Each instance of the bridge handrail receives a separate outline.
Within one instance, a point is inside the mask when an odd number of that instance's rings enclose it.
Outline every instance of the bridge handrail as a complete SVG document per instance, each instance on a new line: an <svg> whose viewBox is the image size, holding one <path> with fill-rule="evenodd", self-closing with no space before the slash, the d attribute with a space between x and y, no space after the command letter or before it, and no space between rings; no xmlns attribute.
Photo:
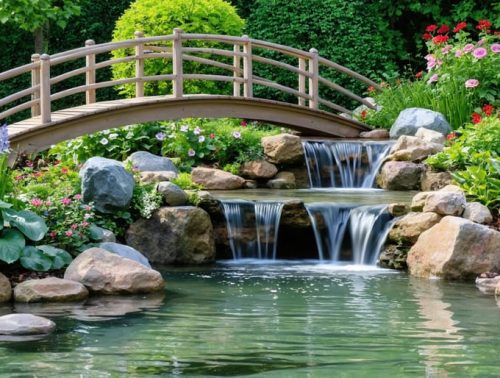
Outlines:
<svg viewBox="0 0 500 378"><path fill-rule="evenodd" d="M351 113L348 109L319 97L319 86L324 85L370 108L375 108L372 104L345 88L319 75L321 66L333 69L374 87L380 89L375 82L345 67L321 57L314 48L308 52L270 42L250 38L246 36L238 37L232 36L184 33L179 29L174 29L174 33L169 35L146 37L140 32L135 32L135 39L97 44L93 40L86 41L85 46L49 56L34 54L31 63L0 73L0 83L31 72L31 87L17 92L0 99L0 108L15 103L15 105L0 113L0 120L31 107L32 118L39 116L42 124L51 123L51 103L62 98L85 92L87 105L96 102L96 89L127 84L136 84L136 97L144 97L144 83L149 81L172 80L173 97L183 97L183 80L203 80L233 82L233 96L253 98L253 85L259 85L269 87L296 97L299 105L319 110L320 104L336 111ZM253 62L270 65L295 73L298 77L298 90L258 76L253 74ZM96 71L115 64L134 61L136 73L135 78L125 78L96 83ZM144 76L144 61L158 58L172 60L173 74ZM232 76L211 74L183 73L183 61L191 61L219 68L231 72ZM85 85L69 88L52 94L51 86L83 73L86 77ZM83 58L87 61L85 66L51 77L50 70L53 66ZM298 67L290 64L256 54L257 49L274 52L298 59ZM114 51L134 48L133 55L96 62L96 55ZM233 51L215 47L182 46L182 41L206 41L233 45ZM233 58L233 65L223 62L194 55L199 53ZM16 103L23 98L31 96L30 100L20 104ZM166 42L172 46L154 45Z"/></svg>

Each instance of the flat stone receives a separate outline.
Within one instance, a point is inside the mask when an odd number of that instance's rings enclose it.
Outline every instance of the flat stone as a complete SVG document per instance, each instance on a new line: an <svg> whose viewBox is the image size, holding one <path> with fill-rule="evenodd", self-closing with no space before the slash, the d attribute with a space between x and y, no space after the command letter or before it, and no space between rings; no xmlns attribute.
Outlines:
<svg viewBox="0 0 500 378"><path fill-rule="evenodd" d="M177 177L177 173L173 171L143 171L145 172L140 172L140 179L142 183L157 183L162 182L169 181L176 178Z"/></svg>
<svg viewBox="0 0 500 378"><path fill-rule="evenodd" d="M11 285L9 280L6 276L1 273L0 274L0 303L2 303L10 301L12 294L12 290Z"/></svg>
<svg viewBox="0 0 500 378"><path fill-rule="evenodd" d="M263 137L261 141L266 156L270 162L280 164L286 164L298 162L304 160L304 153L301 139L297 136L285 133L279 135Z"/></svg>
<svg viewBox="0 0 500 378"><path fill-rule="evenodd" d="M193 182L202 185L205 189L212 190L228 190L239 189L243 187L245 183L245 179L236 175L218 169L199 167L197 167L192 170L191 176Z"/></svg>
<svg viewBox="0 0 500 378"><path fill-rule="evenodd" d="M388 139L390 138L389 131L385 129L374 129L374 130L363 132L360 133L360 138L367 139Z"/></svg>
<svg viewBox="0 0 500 378"><path fill-rule="evenodd" d="M114 253L120 256L137 262L143 265L148 268L152 268L147 258L140 252L133 248L129 246L113 242L103 242L98 245L98 247L112 253Z"/></svg>
<svg viewBox="0 0 500 378"><path fill-rule="evenodd" d="M462 216L464 218L480 224L488 224L492 223L493 219L492 215L490 211L487 207L482 204L478 202L466 203L464 212Z"/></svg>
<svg viewBox="0 0 500 378"><path fill-rule="evenodd" d="M188 203L188 197L187 193L174 183L168 182L160 182L157 186L157 190L163 197L164 201L167 205L174 206L180 206L184 205Z"/></svg>
<svg viewBox="0 0 500 378"><path fill-rule="evenodd" d="M409 108L402 111L391 128L390 133L391 138L395 139L403 135L407 135L414 136L420 127L439 132L443 135L447 135L452 131L451 127L443 114L428 109L418 108Z"/></svg>
<svg viewBox="0 0 500 378"><path fill-rule="evenodd" d="M56 327L55 323L48 319L30 314L16 314L18 313L0 316L0 335L24 336L25 335L38 335L51 333Z"/></svg>
<svg viewBox="0 0 500 378"><path fill-rule="evenodd" d="M382 188L388 190L415 190L419 188L421 176L424 166L421 164L417 164L412 162L396 161L388 161L383 166L380 173L377 177L377 184Z"/></svg>
<svg viewBox="0 0 500 378"><path fill-rule="evenodd" d="M460 192L446 192L438 191L436 192L430 192L428 196L426 197L425 202L423 209L424 212L433 212L442 215L449 215L460 216L464 211L466 203L466 199L464 194Z"/></svg>
<svg viewBox="0 0 500 378"><path fill-rule="evenodd" d="M241 176L251 179L268 179L273 177L277 174L278 170L275 165L264 160L259 160L257 161L252 161L246 162L241 166L240 171Z"/></svg>
<svg viewBox="0 0 500 378"><path fill-rule="evenodd" d="M52 277L47 278L23 281L14 288L14 297L16 302L23 302L27 303L38 302L71 302L85 300L88 296L88 290L81 283L69 280Z"/></svg>
<svg viewBox="0 0 500 378"><path fill-rule="evenodd" d="M439 144L444 145L444 144L446 140L445 136L440 132L432 130L423 127L418 129L415 135L415 136L419 138L423 141L426 142Z"/></svg>
<svg viewBox="0 0 500 378"><path fill-rule="evenodd" d="M161 172L170 171L176 173L177 175L178 171L175 165L169 158L158 156L146 151L138 151L131 154L127 160L131 162L134 168L139 171L144 172L160 171Z"/></svg>
<svg viewBox="0 0 500 378"><path fill-rule="evenodd" d="M396 242L414 244L422 233L432 227L440 221L443 217L435 213L425 212L423 213L410 213L398 220L396 222L389 233L389 239Z"/></svg>

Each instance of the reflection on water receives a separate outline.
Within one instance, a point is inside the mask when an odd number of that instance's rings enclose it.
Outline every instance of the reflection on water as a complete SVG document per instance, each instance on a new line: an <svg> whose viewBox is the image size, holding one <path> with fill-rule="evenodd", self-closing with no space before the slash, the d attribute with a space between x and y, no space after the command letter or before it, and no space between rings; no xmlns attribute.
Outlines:
<svg viewBox="0 0 500 378"><path fill-rule="evenodd" d="M472 285L409 280L405 274L370 267L292 262L276 262L266 265L261 262L246 265L225 264L212 268L183 269L166 271L167 291L164 299L147 299L139 305L106 297L81 316L82 307L78 305L65 316L50 316L58 325L57 331L44 340L27 343L0 343L0 373L10 377L39 375L108 377L113 376L209 376L310 377L351 376L355 377L404 376L496 376L499 370L500 334L498 327L500 311L493 300L478 293ZM114 308L127 315L117 317ZM104 322L100 318L110 316L115 318Z"/></svg>

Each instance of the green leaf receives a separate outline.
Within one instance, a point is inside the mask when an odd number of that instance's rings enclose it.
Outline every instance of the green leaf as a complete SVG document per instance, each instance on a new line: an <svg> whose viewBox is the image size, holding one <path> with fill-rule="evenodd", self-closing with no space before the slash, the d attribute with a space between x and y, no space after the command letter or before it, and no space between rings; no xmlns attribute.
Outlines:
<svg viewBox="0 0 500 378"><path fill-rule="evenodd" d="M68 265L72 262L72 257L67 251L47 245L43 245L36 247L40 250L46 255L52 257L52 269L60 269Z"/></svg>
<svg viewBox="0 0 500 378"><path fill-rule="evenodd" d="M0 209L7 209L12 207L12 204L10 204L1 200L0 201Z"/></svg>
<svg viewBox="0 0 500 378"><path fill-rule="evenodd" d="M27 269L35 271L47 271L51 269L53 264L52 259L43 252L35 247L29 246L22 250L20 261L22 266Z"/></svg>
<svg viewBox="0 0 500 378"><path fill-rule="evenodd" d="M0 241L0 260L10 264L18 260L22 251L25 246L25 238L20 232L16 230L8 229L3 232Z"/></svg>
<svg viewBox="0 0 500 378"><path fill-rule="evenodd" d="M29 239L35 241L42 240L48 230L48 229L43 218L32 212L23 210L18 212L10 209L4 211L5 220L9 222L12 227L16 227Z"/></svg>

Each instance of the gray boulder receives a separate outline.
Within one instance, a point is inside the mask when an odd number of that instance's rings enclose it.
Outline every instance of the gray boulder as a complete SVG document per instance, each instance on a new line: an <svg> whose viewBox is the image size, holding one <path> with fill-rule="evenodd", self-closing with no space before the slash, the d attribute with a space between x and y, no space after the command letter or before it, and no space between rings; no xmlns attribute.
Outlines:
<svg viewBox="0 0 500 378"><path fill-rule="evenodd" d="M431 192L427 195L425 199L425 203L423 209L424 212L433 212L442 215L447 215L460 216L464 211L466 203L465 195L460 192L450 192L439 191L435 192Z"/></svg>
<svg viewBox="0 0 500 378"><path fill-rule="evenodd" d="M135 184L133 176L123 168L122 163L114 160L98 157L93 157L86 162L80 171L82 193L84 202L93 202L95 207L99 212L106 213L111 213L119 209L124 209L128 207L132 197Z"/></svg>
<svg viewBox="0 0 500 378"><path fill-rule="evenodd" d="M380 173L377 177L377 183L379 187L388 190L414 190L420 187L421 174L424 168L423 164L417 164L412 162L400 161L388 161L383 166Z"/></svg>
<svg viewBox="0 0 500 378"><path fill-rule="evenodd" d="M145 151L139 151L130 155L127 160L131 162L134 168L135 169L142 172L167 171L175 172L177 175L178 171L176 167L170 159L165 157L157 156Z"/></svg>
<svg viewBox="0 0 500 378"><path fill-rule="evenodd" d="M160 182L157 187L157 191L162 195L165 203L171 206L179 206L187 204L188 200L188 194L178 186L175 184L167 181L165 182Z"/></svg>
<svg viewBox="0 0 500 378"><path fill-rule="evenodd" d="M99 248L101 248L109 252L114 253L120 256L137 262L147 267L148 268L152 268L147 258L143 254L132 247L117 243L113 242L104 242L99 244Z"/></svg>
<svg viewBox="0 0 500 378"><path fill-rule="evenodd" d="M55 323L48 319L30 314L10 314L8 315L0 316L0 335L24 336L25 335L39 335L51 333L56 327Z"/></svg>
<svg viewBox="0 0 500 378"><path fill-rule="evenodd" d="M397 138L403 135L415 136L419 128L424 128L439 132L444 135L448 134L452 131L451 127L445 117L440 113L428 109L418 108L409 108L402 111L391 128L390 133L391 138Z"/></svg>
<svg viewBox="0 0 500 378"><path fill-rule="evenodd" d="M463 218L470 220L476 223L483 224L490 224L493 220L492 214L488 208L482 204L478 202L472 202L465 205L465 209L463 214Z"/></svg>
<svg viewBox="0 0 500 378"><path fill-rule="evenodd" d="M28 280L17 285L14 290L15 301L18 302L30 303L35 302L72 302L84 300L88 297L88 290L81 283L69 280L62 279L54 277L48 277L48 278Z"/></svg>

